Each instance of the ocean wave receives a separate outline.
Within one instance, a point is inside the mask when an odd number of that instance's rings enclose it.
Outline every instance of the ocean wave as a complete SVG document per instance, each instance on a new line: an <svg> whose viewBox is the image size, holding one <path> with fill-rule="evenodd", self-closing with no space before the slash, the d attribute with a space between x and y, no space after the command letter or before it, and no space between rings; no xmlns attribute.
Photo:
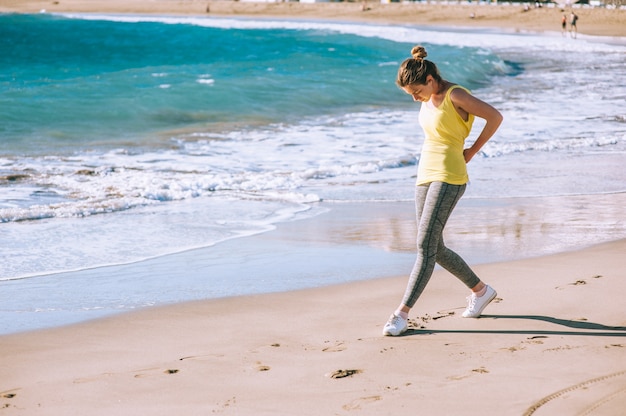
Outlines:
<svg viewBox="0 0 626 416"><path fill-rule="evenodd" d="M11 185L15 193L22 189L22 194L13 198L24 202L0 205L0 222L8 222L54 218L84 217L123 211L152 205L198 198L229 197L304 204L321 201L324 197L309 190L318 186L344 188L347 196L354 184L381 181L393 170L406 177L413 175L421 145L421 132L416 130L415 112L377 112L312 118L293 125L278 124L261 128L230 131L221 135L196 133L172 137L173 149L147 152L128 152L122 149L101 153L76 153L72 157L50 156L0 160L0 184ZM626 133L598 134L575 137L537 138L517 129L515 124L505 128L482 149L480 156L487 158L501 158L509 155L542 152L560 153L570 151L591 153L604 149L608 151L624 151Z"/></svg>
<svg viewBox="0 0 626 416"><path fill-rule="evenodd" d="M316 32L304 39L318 65L301 78L302 66L284 64L293 61L293 32L274 30L271 41L258 42L260 54L285 46L277 61L265 61L260 71L256 71L259 56L219 55L217 67L196 66L196 47L188 48L181 62L162 62L163 44L151 50L154 56L147 61L127 62L103 71L115 75L102 88L88 79L67 79L67 107L32 98L6 108L20 108L22 113L40 118L32 107L43 101L46 117L39 132L29 132L36 123L27 118L15 131L27 150L6 140L4 144L14 156L0 160L0 185L13 193L0 204L0 221L7 222L53 218L85 217L186 200L227 196L306 204L324 199L324 193L346 198L360 183L388 183L389 176L413 176L423 137L416 118L420 107L393 85L394 70L383 69L399 65L394 53L385 54L389 46L420 40L436 47L434 52L451 81L473 84L474 94L502 110L506 120L492 140L482 150L481 157L494 159L539 151L557 154L571 152L624 151L624 116L617 113L625 93L612 81L623 76L623 47L543 36L427 29L408 26L385 26L315 22L181 17L66 14L52 19L104 20L118 22L155 22L230 29L275 30L308 30ZM569 48L574 44L583 51L590 47L603 51L593 72L581 67ZM333 73L339 49L343 66L368 53L366 75L352 75L350 64ZM98 94L116 96L132 87L132 98L123 93L119 99L83 105L72 102L75 96ZM231 80L219 69L232 59L239 65L253 64L254 71ZM79 21L82 30L110 31L110 24L91 25ZM42 81L54 95L46 99L58 98L58 87ZM91 48L95 58L106 61L100 47ZM293 78L273 78L282 71L298 74ZM366 37L388 39L391 43L361 41ZM119 29L137 35L137 27L123 25ZM223 108L227 97L235 97L233 107ZM152 25L148 28L163 36L163 27ZM225 32L216 47L233 37ZM115 36L104 44L115 51ZM43 61L56 60L56 55L43 54ZM355 35L351 37L326 35L330 32ZM84 127L69 133L67 125ZM73 48L78 68L82 58ZM135 36L133 42L143 42L144 36ZM374 76L377 85L364 82ZM23 65L29 71L32 66L27 59ZM371 69L386 71L372 76ZM63 120L61 114L79 118ZM82 113L87 106L95 113ZM9 112L8 119L21 118ZM139 114L132 124L124 124ZM51 139L37 141L47 134ZM479 122L473 132L481 131Z"/></svg>
<svg viewBox="0 0 626 416"><path fill-rule="evenodd" d="M599 137L601 138L590 137L544 140L528 140L521 142L504 142L496 140L490 142L488 146L479 153L485 157L498 157L513 153L519 153L537 151L547 152L563 150L586 149L591 150L608 146L617 145L624 140L626 136L621 140L614 137Z"/></svg>
<svg viewBox="0 0 626 416"><path fill-rule="evenodd" d="M231 18L171 16L158 16L70 13L58 14L68 18L91 20L106 20L131 23L144 22L157 22L167 24L184 24L227 29L278 29L301 30L321 30L344 34L350 34L366 37L373 37L400 42L424 42L441 45L452 45L460 47L503 48L533 48L541 50L559 49L565 51L580 53L589 52L615 51L616 48L626 51L626 45L616 45L613 37L593 36L587 40L583 34L574 42L567 38L563 38L559 31L541 34L509 32L501 30L469 29L461 29L449 27L420 27L412 25L377 25L353 23L336 23L324 21L313 21L269 19Z"/></svg>

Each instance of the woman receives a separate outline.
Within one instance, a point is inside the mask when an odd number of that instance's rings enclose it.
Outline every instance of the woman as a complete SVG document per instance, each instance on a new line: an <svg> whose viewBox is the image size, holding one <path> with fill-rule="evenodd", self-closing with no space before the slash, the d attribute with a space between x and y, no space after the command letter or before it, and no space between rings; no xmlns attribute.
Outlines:
<svg viewBox="0 0 626 416"><path fill-rule="evenodd" d="M442 235L444 227L453 209L465 190L468 179L466 165L498 129L502 121L502 114L490 105L472 96L467 89L443 79L434 63L425 59L427 52L422 46L415 46L411 52L413 57L403 61L398 72L397 85L421 104L419 122L425 134L425 138L419 162L416 191L417 240L417 258L409 279L403 300L384 327L382 334L392 336L402 335L407 329L408 314L425 288L437 263L461 280L473 292L468 298L468 306L461 316L477 318L496 295L495 290L481 281L461 257L445 246ZM464 149L464 142L470 132L475 116L486 120L485 126L471 147Z"/></svg>

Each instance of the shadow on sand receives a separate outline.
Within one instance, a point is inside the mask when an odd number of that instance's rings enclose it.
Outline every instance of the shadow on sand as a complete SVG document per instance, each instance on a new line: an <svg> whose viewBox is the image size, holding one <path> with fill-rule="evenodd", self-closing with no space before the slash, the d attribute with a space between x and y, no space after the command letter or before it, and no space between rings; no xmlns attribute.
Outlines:
<svg viewBox="0 0 626 416"><path fill-rule="evenodd" d="M448 333L471 334L513 334L536 335L590 336L615 337L626 337L626 327L622 326L609 326L597 323L582 321L575 321L537 315L482 315L479 319L493 319L502 320L513 319L518 320L541 321L550 323L576 330L535 330L531 329L515 330L456 330L434 329L409 329L404 336L426 334Z"/></svg>

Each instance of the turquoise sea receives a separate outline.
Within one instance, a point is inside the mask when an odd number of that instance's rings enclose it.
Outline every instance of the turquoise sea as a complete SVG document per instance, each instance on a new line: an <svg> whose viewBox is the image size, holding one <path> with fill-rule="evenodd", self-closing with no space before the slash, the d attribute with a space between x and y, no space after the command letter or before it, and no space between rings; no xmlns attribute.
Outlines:
<svg viewBox="0 0 626 416"><path fill-rule="evenodd" d="M296 124L305 118L402 107L407 103L393 83L397 62L412 45L378 38L339 33L329 29L311 29L212 27L211 21L191 20L124 21L71 18L43 15L2 15L0 62L2 68L2 154L26 153L30 154L71 153L78 147L104 151L118 147L148 149L171 147L173 137L185 138L184 133L222 133L236 129L280 123ZM472 88L487 84L492 77L515 74L515 65L476 48L455 48L433 45L431 52L442 61L442 70ZM465 54L470 59L462 66L452 64Z"/></svg>
<svg viewBox="0 0 626 416"><path fill-rule="evenodd" d="M0 333L39 326L36 318L21 317L51 315L45 322L76 321L75 310L112 311L197 297L193 291L170 298L167 281L148 296L124 302L114 295L120 283L102 277L110 267L153 259L192 249L215 246L273 229L276 224L313 216L328 208L324 203L395 201L410 201L422 135L416 120L419 106L394 85L396 70L415 43L424 44L445 78L465 86L504 112L505 124L470 167L471 184L466 199L478 201L563 195L624 193L626 189L626 83L615 81L626 79L626 40L620 38L562 37L559 32L542 34L305 21L229 19L224 18L74 14L0 15L0 306L0 312L13 321ZM92 282L68 282L63 272L97 269L100 298L91 302L80 289ZM199 297L229 296L228 283L216 283ZM610 238L624 238L626 226L612 223ZM552 251L587 243L579 240L550 245ZM278 281L268 285L275 291L300 285ZM390 265L373 262L370 268L373 276ZM66 295L54 297L50 285ZM190 282L190 287L212 283Z"/></svg>

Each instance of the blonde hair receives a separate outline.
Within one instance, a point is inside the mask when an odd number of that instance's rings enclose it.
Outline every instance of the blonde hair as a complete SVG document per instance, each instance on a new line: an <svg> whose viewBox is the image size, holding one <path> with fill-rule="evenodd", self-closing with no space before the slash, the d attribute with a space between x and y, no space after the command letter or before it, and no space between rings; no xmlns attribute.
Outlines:
<svg viewBox="0 0 626 416"><path fill-rule="evenodd" d="M405 87L409 85L422 85L426 84L427 75L431 75L437 82L443 81L437 67L433 62L426 60L427 54L426 49L420 45L412 47L411 53L412 57L405 60L401 65L398 71L396 83L399 87Z"/></svg>

